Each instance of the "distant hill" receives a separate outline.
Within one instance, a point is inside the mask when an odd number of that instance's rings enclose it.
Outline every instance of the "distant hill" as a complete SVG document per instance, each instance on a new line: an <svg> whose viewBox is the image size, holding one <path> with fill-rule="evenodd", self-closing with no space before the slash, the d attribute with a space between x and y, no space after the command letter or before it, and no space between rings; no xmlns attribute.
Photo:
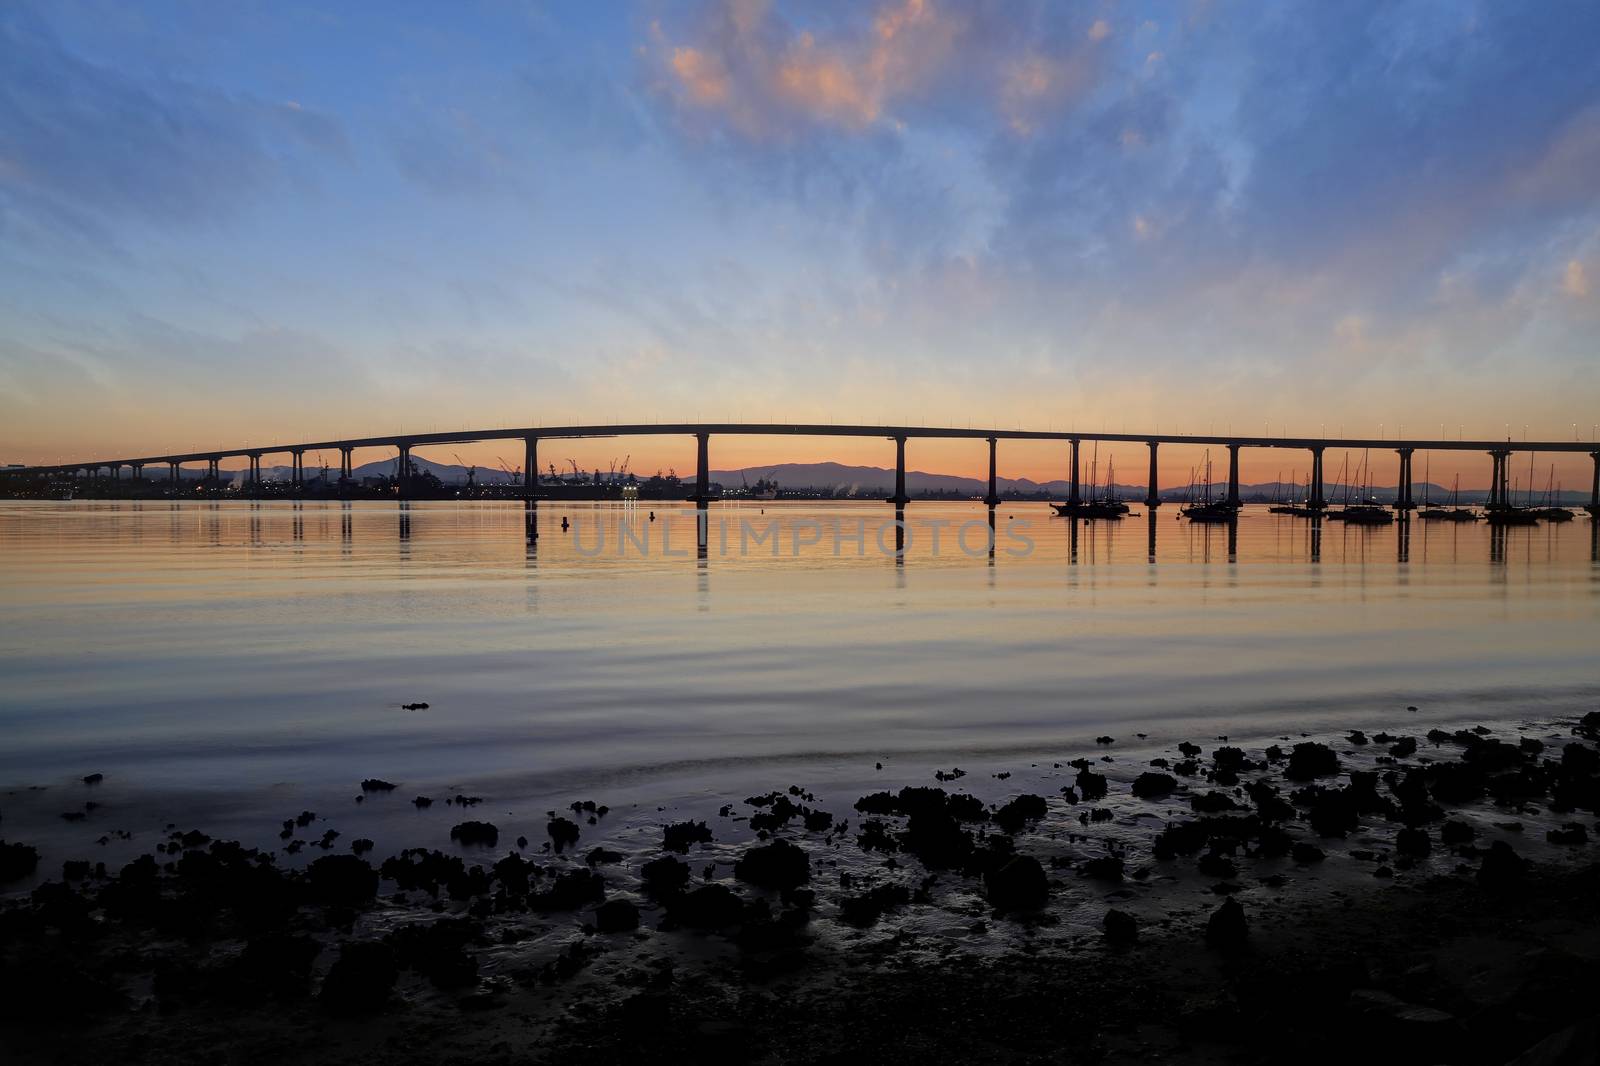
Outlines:
<svg viewBox="0 0 1600 1066"><path fill-rule="evenodd" d="M894 469L824 462L820 463L790 463L710 471L711 480L728 491L768 478L776 480L782 489L845 497L853 495L880 496L893 492ZM941 494L978 498L986 494L986 479L910 470L906 474L907 491L912 495ZM998 492L1065 498L1070 486L1064 478L1039 483L1030 479L997 477ZM1298 499L1305 494L1305 483L1270 482L1240 485L1241 498L1248 502ZM413 462L419 470L431 472L445 484L466 484L468 468L460 465L439 463L413 454ZM1413 500L1420 504L1425 498L1439 504L1448 503L1452 491L1446 486L1418 483L1413 486ZM392 458L363 464L353 470L355 478L394 476L396 460ZM480 484L509 484L514 479L495 467L476 467L476 481ZM1114 487L1117 496L1138 501L1146 497L1145 485L1117 483ZM1461 505L1482 505L1487 488L1462 488ZM1570 507L1588 504L1588 492L1565 491L1558 502ZM270 480L289 480L289 465L262 466L263 477ZM1160 495L1166 502L1186 499L1187 486L1166 486ZM1336 505L1345 498L1345 486L1329 483L1324 490L1329 502ZM1396 487L1373 487L1372 496L1383 503L1397 499ZM243 470L222 470L225 479L242 478ZM307 462L306 477L317 477L321 468ZM1213 483L1213 496L1226 493L1225 481ZM200 471L186 471L186 477L197 477ZM1536 491L1535 503L1543 500ZM1081 489L1088 490L1087 479Z"/></svg>

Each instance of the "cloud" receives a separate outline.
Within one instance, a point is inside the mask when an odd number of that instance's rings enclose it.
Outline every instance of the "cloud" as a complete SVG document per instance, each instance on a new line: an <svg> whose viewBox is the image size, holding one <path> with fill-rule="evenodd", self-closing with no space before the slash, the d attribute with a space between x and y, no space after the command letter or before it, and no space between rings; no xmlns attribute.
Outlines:
<svg viewBox="0 0 1600 1066"><path fill-rule="evenodd" d="M1576 258L1567 262L1564 272L1562 290L1566 295L1576 298L1588 297L1590 290L1590 284L1584 263Z"/></svg>
<svg viewBox="0 0 1600 1066"><path fill-rule="evenodd" d="M875 6L844 7L836 18L816 9L800 9L814 24L800 25L763 0L716 0L685 26L654 26L652 50L657 86L691 130L720 130L754 142L788 142L817 134L893 132L922 118L938 125L977 102L1020 132L1027 132L1047 109L1058 108L1090 79L1081 54L1094 49L1111 34L1103 19L1080 31L1072 51L1050 47L1053 33L1029 33L1030 16L1008 17L1008 9L962 5L933 0L882 0Z"/></svg>
<svg viewBox="0 0 1600 1066"><path fill-rule="evenodd" d="M339 157L345 150L345 136L337 121L293 101L273 101L221 91L162 75L135 75L73 54L24 4L8 4L0 17L0 199L41 228L68 234L92 229L91 219L139 219L160 224L206 222L238 210L253 196L283 183L301 157Z"/></svg>

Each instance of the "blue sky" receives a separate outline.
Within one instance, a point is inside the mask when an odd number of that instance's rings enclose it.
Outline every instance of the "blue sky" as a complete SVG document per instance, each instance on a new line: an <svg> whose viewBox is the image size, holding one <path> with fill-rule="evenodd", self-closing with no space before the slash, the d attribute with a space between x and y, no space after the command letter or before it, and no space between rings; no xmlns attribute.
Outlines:
<svg viewBox="0 0 1600 1066"><path fill-rule="evenodd" d="M0 10L0 458L11 461L456 425L652 419L891 420L1122 428L1414 431L1588 436L1600 410L1600 5L1589 3L871 3L413 4L12 2Z"/></svg>

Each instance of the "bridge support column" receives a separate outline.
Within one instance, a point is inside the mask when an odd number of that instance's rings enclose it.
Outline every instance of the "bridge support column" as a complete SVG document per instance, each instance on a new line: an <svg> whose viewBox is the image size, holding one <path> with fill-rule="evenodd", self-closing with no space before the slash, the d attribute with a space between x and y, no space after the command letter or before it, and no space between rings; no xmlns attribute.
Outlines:
<svg viewBox="0 0 1600 1066"><path fill-rule="evenodd" d="M1240 446L1236 444L1229 444L1228 448L1229 452L1229 475L1227 501L1228 505L1236 509L1240 506L1239 483L1239 454Z"/></svg>
<svg viewBox="0 0 1600 1066"><path fill-rule="evenodd" d="M1307 507L1313 510L1320 511L1326 508L1324 474L1324 446L1312 447L1312 474Z"/></svg>
<svg viewBox="0 0 1600 1066"><path fill-rule="evenodd" d="M1591 499L1586 509L1594 516L1600 519L1600 450L1590 454L1594 465L1591 493Z"/></svg>
<svg viewBox="0 0 1600 1066"><path fill-rule="evenodd" d="M1414 509L1413 494L1413 448L1397 449L1400 460L1400 471L1394 508L1399 511L1406 512Z"/></svg>
<svg viewBox="0 0 1600 1066"><path fill-rule="evenodd" d="M303 467L303 450L291 450L291 486L293 491L297 493L302 490L304 478Z"/></svg>
<svg viewBox="0 0 1600 1066"><path fill-rule="evenodd" d="M1069 504L1076 506L1081 503L1080 482L1080 441L1077 437L1070 440L1071 452L1071 466L1069 480Z"/></svg>
<svg viewBox="0 0 1600 1066"><path fill-rule="evenodd" d="M411 445L407 444L401 444L397 446L399 455L397 462L397 492L398 498L403 500L408 498L412 474Z"/></svg>
<svg viewBox="0 0 1600 1066"><path fill-rule="evenodd" d="M896 445L896 470L894 494L890 501L899 510L903 510L908 500L905 478L905 449L907 437L898 436L894 438Z"/></svg>
<svg viewBox="0 0 1600 1066"><path fill-rule="evenodd" d="M352 457L353 449L348 447L340 447L341 461L340 475L341 479L347 481L353 479L353 461Z"/></svg>
<svg viewBox="0 0 1600 1066"><path fill-rule="evenodd" d="M706 507L711 498L709 482L709 434L704 432L696 432L696 476L694 494L690 498L698 508Z"/></svg>
<svg viewBox="0 0 1600 1066"><path fill-rule="evenodd" d="M522 494L524 499L526 539L530 544L538 539L537 493L538 477L537 438L530 436L524 439L524 453Z"/></svg>
<svg viewBox="0 0 1600 1066"><path fill-rule="evenodd" d="M256 453L249 456L249 487L252 494L259 494L261 487L261 477L260 454Z"/></svg>
<svg viewBox="0 0 1600 1066"><path fill-rule="evenodd" d="M1147 497L1145 502L1147 509L1152 510L1156 509L1160 503L1158 484L1158 471L1157 466L1158 442L1152 440L1148 443L1149 453L1149 469L1147 483ZM1154 555L1153 547L1150 554Z"/></svg>
<svg viewBox="0 0 1600 1066"><path fill-rule="evenodd" d="M987 495L984 502L992 509L1000 502L997 491L997 437L987 437L989 448L988 483Z"/></svg>
<svg viewBox="0 0 1600 1066"><path fill-rule="evenodd" d="M120 474L121 464L109 464L110 476L112 480L120 480Z"/></svg>
<svg viewBox="0 0 1600 1066"><path fill-rule="evenodd" d="M180 464L172 461L169 465L169 480L173 485L177 485L180 480Z"/></svg>
<svg viewBox="0 0 1600 1066"><path fill-rule="evenodd" d="M219 462L219 458L212 457L207 460L208 464L207 478L214 484L220 479Z"/></svg>
<svg viewBox="0 0 1600 1066"><path fill-rule="evenodd" d="M144 464L131 464L131 478L136 481L143 479Z"/></svg>
<svg viewBox="0 0 1600 1066"><path fill-rule="evenodd" d="M1509 463L1510 453L1509 449L1498 449L1490 453L1493 463L1492 483L1488 505L1489 509L1503 509L1510 506L1509 481Z"/></svg>

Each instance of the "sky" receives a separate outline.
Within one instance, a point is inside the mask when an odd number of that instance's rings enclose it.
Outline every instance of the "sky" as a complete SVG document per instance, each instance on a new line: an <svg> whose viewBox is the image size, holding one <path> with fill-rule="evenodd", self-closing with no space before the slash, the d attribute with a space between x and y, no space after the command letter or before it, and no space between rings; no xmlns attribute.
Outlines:
<svg viewBox="0 0 1600 1066"><path fill-rule="evenodd" d="M896 422L1056 429L1591 439L1600 417L1600 11L1593 1L1392 3L863 0L567 3L7 2L0 4L0 462L39 462L461 427L650 421ZM887 442L717 440L713 466L824 460L892 464ZM693 467L691 442L551 446L592 468L637 445L634 468ZM979 473L983 445L916 445L913 467ZM1004 448L1002 475L1061 477L1058 446ZM1272 477L1287 458L1246 453L1246 479ZM484 463L507 445L447 449ZM1561 468L1569 485L1587 480L1587 458Z"/></svg>

